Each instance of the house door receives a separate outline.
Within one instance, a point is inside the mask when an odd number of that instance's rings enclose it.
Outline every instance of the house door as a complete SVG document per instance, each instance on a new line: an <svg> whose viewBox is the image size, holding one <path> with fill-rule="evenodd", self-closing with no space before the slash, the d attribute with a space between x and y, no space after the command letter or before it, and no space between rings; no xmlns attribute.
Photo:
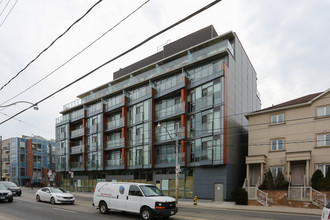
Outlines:
<svg viewBox="0 0 330 220"><path fill-rule="evenodd" d="M292 165L291 169L291 173L292 185L303 185L304 183L305 167L305 165L303 164L294 164L296 165Z"/></svg>
<svg viewBox="0 0 330 220"><path fill-rule="evenodd" d="M261 170L260 166L261 165L252 167L252 170L251 183L252 186L256 186L257 183L260 176L260 171L261 173L260 168ZM261 184L263 183L258 183Z"/></svg>
<svg viewBox="0 0 330 220"><path fill-rule="evenodd" d="M214 201L222 202L223 200L223 184L221 183L215 183L214 188Z"/></svg>

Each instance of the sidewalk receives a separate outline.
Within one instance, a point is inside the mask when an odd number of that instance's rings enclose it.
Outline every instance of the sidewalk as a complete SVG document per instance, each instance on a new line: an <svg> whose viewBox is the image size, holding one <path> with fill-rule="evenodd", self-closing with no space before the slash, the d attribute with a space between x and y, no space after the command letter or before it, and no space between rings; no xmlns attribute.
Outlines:
<svg viewBox="0 0 330 220"><path fill-rule="evenodd" d="M286 206L278 206L274 205L266 207L265 206L241 205L237 205L233 202L215 202L208 200L198 200L197 205L193 205L193 199L189 200L185 199L181 199L180 201L179 199L178 207L201 208L208 209L212 209L235 210L252 211L267 212L271 212L291 214L312 215L321 216L322 212L322 209L303 208L299 208ZM94 193L88 192L71 192L74 196L78 197L82 197L89 198L92 200L93 194Z"/></svg>

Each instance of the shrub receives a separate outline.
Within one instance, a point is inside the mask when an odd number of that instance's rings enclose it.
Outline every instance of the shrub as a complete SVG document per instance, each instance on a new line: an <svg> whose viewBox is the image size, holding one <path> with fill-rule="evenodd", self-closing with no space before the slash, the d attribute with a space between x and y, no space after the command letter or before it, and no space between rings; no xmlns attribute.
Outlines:
<svg viewBox="0 0 330 220"><path fill-rule="evenodd" d="M264 176L264 180L261 186L260 185L260 189L269 189L267 190L273 189L274 183L273 177L271 172L270 170L266 172Z"/></svg>
<svg viewBox="0 0 330 220"><path fill-rule="evenodd" d="M322 179L319 185L320 189L322 190L329 191L330 189L330 177L326 177Z"/></svg>
<svg viewBox="0 0 330 220"><path fill-rule="evenodd" d="M324 177L322 171L318 169L313 173L311 180L311 182L312 188L313 188L317 190L321 189L320 188L320 185Z"/></svg>
<svg viewBox="0 0 330 220"><path fill-rule="evenodd" d="M274 180L273 184L273 188L276 189L287 189L289 184L288 181L286 181L282 172L280 170Z"/></svg>
<svg viewBox="0 0 330 220"><path fill-rule="evenodd" d="M245 190L245 189L238 187L234 189L231 193L232 199L237 203L235 204L243 205L247 205L248 203L248 194Z"/></svg>

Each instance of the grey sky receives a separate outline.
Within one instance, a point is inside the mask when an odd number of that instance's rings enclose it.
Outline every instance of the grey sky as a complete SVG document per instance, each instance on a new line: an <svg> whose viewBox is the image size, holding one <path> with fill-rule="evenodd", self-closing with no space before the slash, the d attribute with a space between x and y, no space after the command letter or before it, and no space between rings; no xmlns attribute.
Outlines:
<svg viewBox="0 0 330 220"><path fill-rule="evenodd" d="M34 134L49 138L55 138L55 121L64 105L77 99L76 96L112 80L112 73L117 70L156 52L158 47L169 40L173 41L209 25L213 24L219 34L232 30L236 32L258 75L258 89L261 95L263 108L311 93L320 92L330 88L329 68L330 48L328 41L330 29L330 0L292 0L288 1L280 0L224 0L212 8L154 39L142 47L122 58L110 64L78 83L40 104L39 111L29 110L0 126L0 134L4 139L17 136ZM74 60L25 93L8 102L7 104L20 100L36 102L153 34L195 11L212 1L182 0L152 0L139 11ZM65 0L48 1L42 0L19 1L0 29L0 87L5 83L47 46L70 25L90 8L97 1ZM108 1L104 0L88 15L25 71L0 92L0 104L13 97L51 72L87 45L144 2L140 1L118 0ZM0 120L4 121L8 115L13 115L29 105L19 104L0 111ZM8 8L0 18L0 24L8 11ZM0 7L1 12L7 0L4 0Z"/></svg>

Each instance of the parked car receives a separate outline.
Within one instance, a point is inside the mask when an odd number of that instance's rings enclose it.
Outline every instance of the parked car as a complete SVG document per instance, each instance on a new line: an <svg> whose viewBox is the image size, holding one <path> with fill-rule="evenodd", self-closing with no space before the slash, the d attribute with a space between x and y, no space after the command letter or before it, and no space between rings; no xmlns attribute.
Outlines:
<svg viewBox="0 0 330 220"><path fill-rule="evenodd" d="M103 214L107 214L110 209L120 210L123 211L140 214L143 220L150 220L154 218L154 216L161 216L167 218L177 213L178 209L176 205L175 199L171 197L163 195L162 191L153 185L140 183L122 183L102 182L98 182L94 190L93 199L93 205Z"/></svg>
<svg viewBox="0 0 330 220"><path fill-rule="evenodd" d="M330 219L330 200L324 208L323 207L322 213L321 220L326 220Z"/></svg>
<svg viewBox="0 0 330 220"><path fill-rule="evenodd" d="M17 196L21 196L22 193L21 188L16 185L16 183L8 181L1 181L0 183L2 183L5 187L6 189L11 191L14 196L17 195Z"/></svg>
<svg viewBox="0 0 330 220"><path fill-rule="evenodd" d="M2 184L0 184L0 201L7 200L9 203L13 202L13 193L9 190L7 190L5 186Z"/></svg>
<svg viewBox="0 0 330 220"><path fill-rule="evenodd" d="M44 187L36 191L36 199L38 202L43 201L49 202L52 204L58 204L56 203L63 204L74 204L75 200L75 198L73 195L61 188L51 187Z"/></svg>

